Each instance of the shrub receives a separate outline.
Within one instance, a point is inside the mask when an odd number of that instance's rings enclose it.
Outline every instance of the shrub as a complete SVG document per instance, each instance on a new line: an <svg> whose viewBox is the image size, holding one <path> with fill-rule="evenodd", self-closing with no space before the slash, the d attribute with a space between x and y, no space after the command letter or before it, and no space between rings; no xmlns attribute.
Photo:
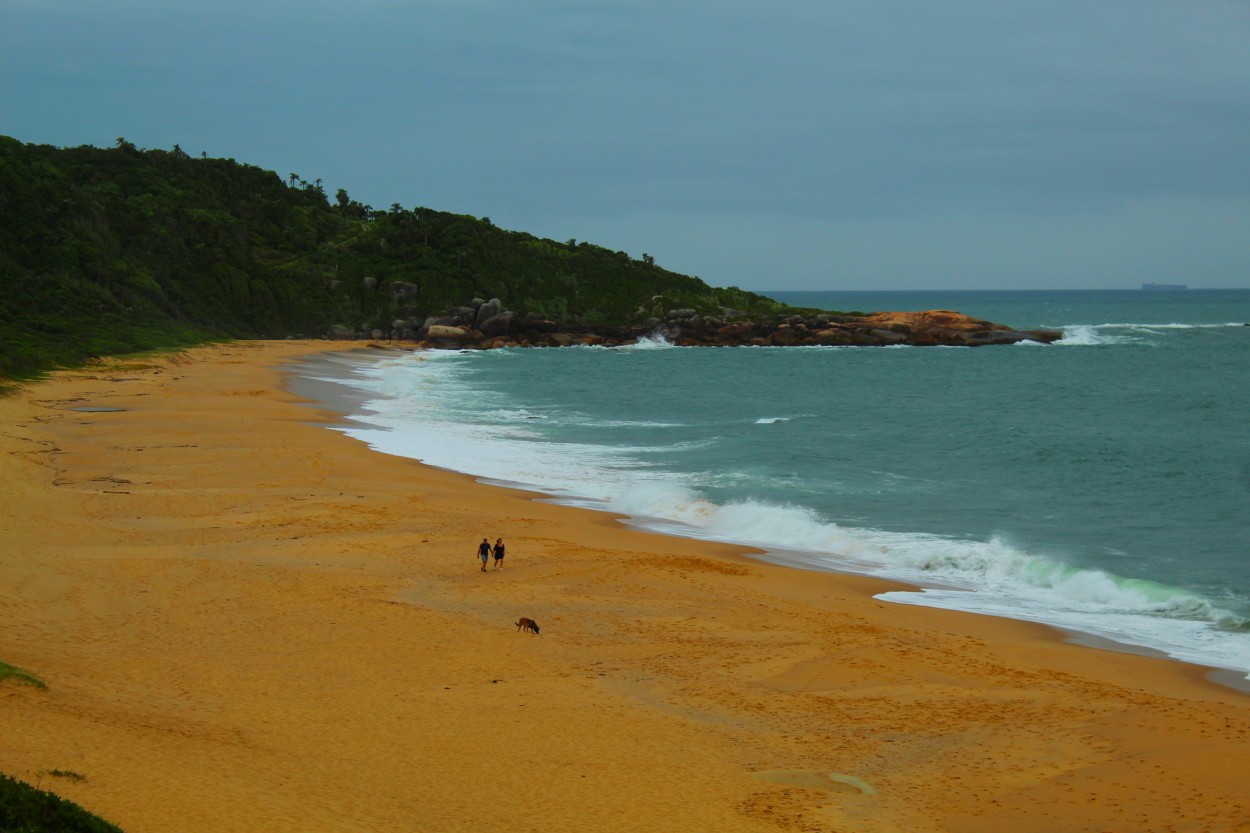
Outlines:
<svg viewBox="0 0 1250 833"><path fill-rule="evenodd" d="M90 813L74 803L0 773L0 833L123 833L118 827Z"/></svg>

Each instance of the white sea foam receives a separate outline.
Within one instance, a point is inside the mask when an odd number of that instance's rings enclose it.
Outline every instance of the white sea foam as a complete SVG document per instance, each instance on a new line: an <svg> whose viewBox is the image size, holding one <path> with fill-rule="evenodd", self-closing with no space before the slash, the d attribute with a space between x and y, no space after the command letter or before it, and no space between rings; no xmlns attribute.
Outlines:
<svg viewBox="0 0 1250 833"><path fill-rule="evenodd" d="M684 423L640 420L611 420L593 419L578 415L581 418L568 419L567 422L585 426L615 428L645 428L649 429L660 428L674 428L685 427Z"/></svg>
<svg viewBox="0 0 1250 833"><path fill-rule="evenodd" d="M1073 347L1116 344L1120 343L1138 341L1139 339L1132 335L1107 333L1106 328L1095 325L1070 325L1062 328L1063 338L1054 343L1058 346Z"/></svg>
<svg viewBox="0 0 1250 833"><path fill-rule="evenodd" d="M614 449L586 443L552 443L536 432L539 423L551 421L547 415L524 408L481 408L482 393L465 380L456 353L428 352L385 361L357 372L348 383L379 395L368 403L369 413L352 418L362 424L337 429L385 453L417 459L430 465L469 473L496 481L525 484L550 493L604 499L638 479L666 479L664 472L647 473L646 466L630 456L632 449Z"/></svg>
<svg viewBox="0 0 1250 833"><path fill-rule="evenodd" d="M1247 624L1236 615L1195 594L1156 583L1122 578L1103 571L1076 568L1048 558L1026 553L997 538L985 543L922 534L844 528L803 507L748 501L717 505L691 490L672 484L635 485L606 503L608 509L636 517L641 524L668 533L748 545L785 554L784 562L804 566L856 572L904 581L928 589L881 594L883 600L940 607L1040 622L1160 651L1177 659L1250 673L1250 634L1229 632Z"/></svg>
<svg viewBox="0 0 1250 833"><path fill-rule="evenodd" d="M638 338L634 344L626 345L616 348L619 350L644 350L667 349L674 348L676 345L669 341L659 332L657 332Z"/></svg>
<svg viewBox="0 0 1250 833"><path fill-rule="evenodd" d="M772 424L791 421L791 417L763 417L755 420L755 424Z"/></svg>
<svg viewBox="0 0 1250 833"><path fill-rule="evenodd" d="M381 451L497 481L524 484L577 503L628 515L638 524L663 532L752 546L784 555L788 561L813 568L858 572L901 580L929 590L883 594L888 601L943 607L1036 621L1099 635L1121 642L1152 647L1187 661L1250 672L1250 635L1243 620L1194 593L1146 581L1126 579L1100 570L1081 569L1042 554L1026 552L1002 537L980 542L920 533L844 527L804 506L749 500L717 503L695 489L696 475L682 475L642 464L636 454L673 446L624 448L554 441L536 432L544 423L540 413L517 407L482 408L470 378L473 359L451 353L430 353L383 361L354 375L351 384L376 394L357 426L339 429ZM788 417L763 417L756 424L772 424Z"/></svg>
<svg viewBox="0 0 1250 833"><path fill-rule="evenodd" d="M1051 597L1026 591L986 593L936 588L927 588L917 591L897 591L880 594L876 598L893 602L943 608L1036 622L1101 637L1114 642L1151 649L1176 659L1201 665L1232 670L1250 676L1250 634L1229 631L1204 619L1157 615L1154 611L1123 610L1107 606L1069 606L1056 608Z"/></svg>
<svg viewBox="0 0 1250 833"><path fill-rule="evenodd" d="M1197 324L1187 323L1158 323L1154 324L1134 323L1107 323L1095 326L1099 328L1112 329L1146 330L1148 331L1173 329L1177 330L1200 329L1215 329L1246 326L1245 322L1226 322L1224 323L1201 323Z"/></svg>
<svg viewBox="0 0 1250 833"><path fill-rule="evenodd" d="M1201 324L1173 323L1152 324L1124 322L1126 323L1080 324L1065 325L1059 328L1063 333L1063 338L1054 344L1073 347L1142 342L1147 341L1150 336L1165 335L1167 331L1218 329L1247 326L1242 322L1213 323ZM1026 341L1018 344L1033 344Z"/></svg>

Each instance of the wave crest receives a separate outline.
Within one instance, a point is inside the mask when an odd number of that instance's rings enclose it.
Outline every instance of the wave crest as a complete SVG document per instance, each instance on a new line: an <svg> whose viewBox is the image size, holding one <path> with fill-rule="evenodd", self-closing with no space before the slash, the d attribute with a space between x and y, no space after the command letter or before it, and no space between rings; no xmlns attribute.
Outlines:
<svg viewBox="0 0 1250 833"><path fill-rule="evenodd" d="M645 336L639 337L635 343L628 345L624 345L615 349L630 351L646 350L669 349L675 348L677 346L666 339L662 334L657 331Z"/></svg>
<svg viewBox="0 0 1250 833"><path fill-rule="evenodd" d="M1076 567L1046 556L1028 553L997 536L986 542L923 534L844 528L804 506L744 500L718 504L686 487L650 482L628 488L608 502L609 510L646 519L656 519L681 525L683 534L764 548L784 550L814 564L854 568L859 571L927 584L934 583L1001 596L1028 597L1060 610L1101 610L1200 620L1233 628L1244 620L1193 592L1145 580L1126 578L1100 570Z"/></svg>

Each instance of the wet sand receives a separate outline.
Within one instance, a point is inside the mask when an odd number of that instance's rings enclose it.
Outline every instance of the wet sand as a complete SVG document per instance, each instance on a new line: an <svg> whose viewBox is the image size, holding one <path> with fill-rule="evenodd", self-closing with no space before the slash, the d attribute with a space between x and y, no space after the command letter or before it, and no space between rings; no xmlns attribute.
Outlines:
<svg viewBox="0 0 1250 833"><path fill-rule="evenodd" d="M186 831L1013 831L1250 831L1250 696L1208 682L1205 668L1067 643L1053 630L1030 624L875 601L884 582L762 564L735 548L630 530L610 515L535 501L532 496L381 454L322 426L336 416L286 390L282 366L333 346L314 342L254 342L201 348L172 357L115 361L55 376L0 401L0 659L38 675L49 688L0 682L0 770L52 789L134 833ZM480 573L474 544L500 535L508 541L506 570ZM542 636L516 632L521 615L539 621Z"/></svg>

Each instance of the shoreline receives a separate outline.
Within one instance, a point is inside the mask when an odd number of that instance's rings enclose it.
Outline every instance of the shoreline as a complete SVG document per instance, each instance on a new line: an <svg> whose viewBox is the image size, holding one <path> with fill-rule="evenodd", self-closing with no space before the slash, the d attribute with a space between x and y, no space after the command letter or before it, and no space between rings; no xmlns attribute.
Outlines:
<svg viewBox="0 0 1250 833"><path fill-rule="evenodd" d="M322 342L246 343L200 347L172 357L112 360L29 386L0 402L0 495L12 511L0 529L1 659L38 675L50 690L0 684L0 771L31 781L57 768L86 778L42 783L129 831L467 830L725 830L954 831L1233 830L1250 823L1244 744L1250 739L1250 698L1206 680L1199 666L1072 645L1046 625L875 601L884 580L769 565L735 547L628 528L606 513L534 500L538 496L380 453L324 429L335 413L284 388L284 366L337 349ZM510 543L505 571L483 576L473 563L472 544L485 534ZM542 637L515 632L519 615L541 622Z"/></svg>
<svg viewBox="0 0 1250 833"><path fill-rule="evenodd" d="M732 541L725 541L672 531L677 522L665 522L657 526L644 517L636 517L595 505L598 501L576 495L560 495L530 484L497 479L457 469L433 465L436 469L472 478L483 486L504 488L530 493L533 499L608 514L624 526L664 536L712 542L740 549L741 553L760 562L801 570L871 578L890 586L882 593L896 591L920 594L924 589L950 589L939 583L923 584L903 578L856 570L851 563L844 570L837 567L837 559L828 563L810 560L805 553ZM339 419L326 427L369 428L383 430L367 421L366 403L383 395L366 392L347 381L354 368L370 367L382 358L421 353L421 349L389 349L374 345L323 354L315 361L291 365L286 389L314 400L326 409L339 415ZM1150 645L1124 641L1113 636L1043 619L980 611L915 601L898 601L888 598L880 598L887 603L956 611L990 618L1032 623L1053 630L1058 637L1071 643L1095 649L1130 654L1176 662L1202 669L1211 682L1244 694L1250 694L1250 677L1242 670L1213 665L1173 655ZM325 374L330 379L314 379L311 374ZM351 419L352 414L366 415L364 420ZM370 448L375 453L392 453ZM404 459L416 459L392 454Z"/></svg>

